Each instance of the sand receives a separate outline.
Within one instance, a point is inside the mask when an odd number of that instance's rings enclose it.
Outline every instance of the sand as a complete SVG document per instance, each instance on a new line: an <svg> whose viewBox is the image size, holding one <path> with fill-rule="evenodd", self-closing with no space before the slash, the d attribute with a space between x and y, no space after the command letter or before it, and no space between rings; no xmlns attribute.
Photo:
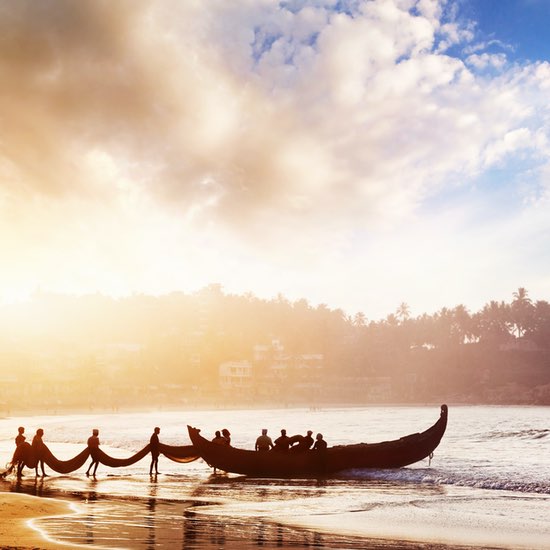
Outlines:
<svg viewBox="0 0 550 550"><path fill-rule="evenodd" d="M532 504L520 494L513 514L506 513L504 507L510 506L508 501L502 502L495 499L485 509L474 507L472 501L448 501L444 507L438 505L428 506L415 503L403 506L387 508L376 508L366 511L358 511L346 516L336 515L322 515L294 516L293 523L298 527L307 528L326 533L339 533L387 541L405 541L418 544L448 545L452 547L486 548L518 550L550 550L550 528L543 508L537 518L532 512Z"/></svg>
<svg viewBox="0 0 550 550"><path fill-rule="evenodd" d="M0 524L0 549L31 549L52 550L67 549L67 546L49 539L35 527L31 524L33 519L74 513L74 509L66 502L58 500L20 494L0 492L0 516L2 520Z"/></svg>
<svg viewBox="0 0 550 550"><path fill-rule="evenodd" d="M547 500L518 495L513 514L505 513L510 504L509 499L500 500L492 496L489 507L485 499L461 499L457 493L453 498L449 498L442 507L438 501L420 503L416 502L401 506L381 507L355 511L345 516L328 514L303 516L299 514L293 515L291 522L287 516L281 518L271 517L277 523L291 525L334 536L342 535L358 536L365 540L366 547L403 548L430 548L437 545L447 545L451 548L465 547L534 550L550 550L550 527L547 522ZM79 512L78 507L63 500L30 496L25 494L0 492L0 549L58 550L78 547L73 543L66 545L48 538L33 523L33 519L56 516L68 516ZM275 534L268 528L262 534L262 547L266 549L279 547L280 526ZM229 549L240 548L239 544L228 535L220 547ZM195 544L210 547L204 532L198 532ZM154 534L160 537L163 533L157 530ZM215 526L213 522L210 526L215 534ZM214 507L220 512L224 507ZM404 546L398 541L407 541Z"/></svg>

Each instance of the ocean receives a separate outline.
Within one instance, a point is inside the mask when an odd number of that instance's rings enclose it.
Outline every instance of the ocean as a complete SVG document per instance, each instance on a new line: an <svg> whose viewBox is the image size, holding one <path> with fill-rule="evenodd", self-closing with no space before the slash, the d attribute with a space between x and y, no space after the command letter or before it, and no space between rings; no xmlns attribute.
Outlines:
<svg viewBox="0 0 550 550"><path fill-rule="evenodd" d="M420 548L424 549L497 548L550 549L550 407L450 406L447 431L432 458L399 470L349 470L329 479L257 479L231 474L213 475L212 469L201 460L187 464L176 464L161 456L158 477L149 478L149 456L131 467L116 469L99 466L96 479L85 477L86 466L68 476L49 471L47 478L36 478L28 468L20 483L12 477L0 482L0 491L14 491L69 500L76 511L66 517L35 520L33 525L51 538L73 545L98 545L106 548L151 549L156 548L219 549L256 548ZM229 428L233 446L252 449L263 427L274 439L284 427L288 433L322 432L329 445L390 440L426 429L439 418L439 405L423 406L382 406L358 408L152 411L0 418L0 463L10 461L18 426L25 426L28 442L38 428L44 428L44 441L59 459L69 459L82 449L93 428L99 428L102 449L113 456L126 457L145 446L155 426L161 427L160 441L172 445L188 445L187 424L201 428L202 435L214 437L214 431Z"/></svg>

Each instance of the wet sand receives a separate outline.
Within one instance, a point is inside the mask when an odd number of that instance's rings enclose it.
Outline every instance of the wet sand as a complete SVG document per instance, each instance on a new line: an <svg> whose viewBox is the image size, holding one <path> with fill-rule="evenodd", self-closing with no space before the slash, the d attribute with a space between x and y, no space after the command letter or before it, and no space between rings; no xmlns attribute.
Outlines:
<svg viewBox="0 0 550 550"><path fill-rule="evenodd" d="M154 530L149 533L153 538L131 542L120 533L120 542L113 544L113 540L97 540L93 543L81 539L78 544L73 537L66 538L66 532L74 529L75 525L86 523L86 515L77 512L76 508L68 502L63 500L19 494L0 492L0 513L3 520L0 529L0 547L4 550L56 550L79 547L86 548L149 548L153 547L166 548L188 546L195 548L222 548L226 550L277 550L282 547L300 548L317 547L329 550L364 547L379 550L443 550L454 550L459 547L416 541L394 540L383 535L384 528L366 538L356 533L342 534L342 526L331 525L329 520L322 535L318 525L309 526L304 522L303 528L275 522L266 522L258 518L244 521L217 514L201 514L191 511L187 514L186 538L182 541L163 540L165 530L161 529L156 536ZM117 519L123 523L118 525L123 531L128 528L128 521L136 515L131 506L124 506ZM66 542L53 540L57 532ZM51 518L46 522L36 521L40 518ZM39 529L41 523L48 533Z"/></svg>
<svg viewBox="0 0 550 550"><path fill-rule="evenodd" d="M473 408L455 411L462 419L455 423L434 463L392 472L354 472L339 480L267 480L233 476L212 476L210 467L199 461L182 466L163 460L158 481L148 477L148 461L120 471L101 466L97 480L88 478L81 472L35 479L31 472L19 483L11 476L0 483L0 504L26 493L38 499L27 512L18 504L11 507L20 510L7 521L2 508L0 547L60 548L51 538L72 548L79 546L143 549L158 548L178 548L240 550L282 548L379 549L508 549L550 550L550 486L546 475L548 450L548 409ZM76 433L87 433L90 425L108 426L111 434L122 434L116 447L107 448L115 456L125 456L142 445L143 426L149 422L149 412L132 416L118 415L42 418L32 419L33 426L44 426L53 438L52 449L58 457L71 458L82 449L82 442L73 443ZM278 411L279 424L308 423L326 426L325 432L344 433L350 442L363 436L365 425L387 427L387 413L376 409L350 410L320 412L308 417L303 411ZM232 419L246 433L254 433L258 425L269 425L274 411L255 414L234 412ZM0 456L13 456L13 434L23 421L11 419L0 424ZM163 433L180 443L182 428L180 415L159 413L154 420L163 425ZM185 421L219 425L219 411L198 413ZM398 436L411 413L409 408L396 408L393 425ZM49 541L25 525L28 517L45 517L59 512L64 515L34 520L33 525L49 535ZM12 532L5 534L6 523L17 522ZM50 507L56 501L63 506L60 512Z"/></svg>
<svg viewBox="0 0 550 550"><path fill-rule="evenodd" d="M534 509L540 501L536 497L530 498L518 494L514 514L508 513L509 502L492 498L487 500L482 497L450 499L443 507L440 503L413 502L403 506L365 510L360 510L344 516L340 515L294 516L293 523L305 529L314 529L322 533L339 533L374 540L384 540L388 547L393 548L391 540L397 549L400 544L417 544L419 548L456 548L534 550L550 550L550 529L546 521L548 506L547 499L540 498L541 510L537 518Z"/></svg>
<svg viewBox="0 0 550 550"><path fill-rule="evenodd" d="M67 546L50 539L33 525L33 520L40 518L71 514L74 510L69 503L61 500L36 497L23 494L17 494L0 492L0 516L3 520L0 524L0 548L5 549L30 549L53 550L66 549Z"/></svg>
<svg viewBox="0 0 550 550"><path fill-rule="evenodd" d="M260 547L264 550L286 547L298 548L311 546L328 549L364 547L387 550L417 549L430 550L480 548L549 549L548 529L536 529L536 524L521 514L514 521L503 515L497 500L492 500L490 510L480 502L459 499L446 507L409 505L388 509L359 510L346 516L325 514L304 516L298 513L291 518L253 518L224 513L224 506L212 504L205 506L181 508L173 503L148 502L149 517L139 501L125 502L105 498L94 502L108 504L108 512L116 521L110 537L102 537L98 530L91 541L81 535L85 531L89 533L94 517L99 526L106 520L99 512L95 515L66 500L0 492L0 549L30 549L55 550L82 545L87 548L123 548L178 547L240 549L250 550ZM177 535L170 534L170 513L175 521ZM55 541L56 534L66 543ZM45 521L36 521L40 518L51 518ZM127 530L131 538L124 537ZM81 528L87 522L86 529Z"/></svg>

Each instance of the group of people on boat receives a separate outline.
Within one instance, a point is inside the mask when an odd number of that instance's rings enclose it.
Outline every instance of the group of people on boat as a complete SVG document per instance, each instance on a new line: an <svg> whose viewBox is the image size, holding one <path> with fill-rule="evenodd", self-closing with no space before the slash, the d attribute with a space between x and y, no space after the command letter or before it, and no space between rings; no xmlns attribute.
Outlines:
<svg viewBox="0 0 550 550"><path fill-rule="evenodd" d="M262 429L261 435L257 438L255 446L255 451L263 452L272 450L274 451L285 452L289 451L300 452L306 451L312 448L316 451L323 451L327 449L327 444L321 433L317 433L315 441L312 436L313 433L310 429L305 436L297 435L290 437L287 434L286 429L281 429L281 435L273 442L266 429Z"/></svg>
<svg viewBox="0 0 550 550"><path fill-rule="evenodd" d="M267 429L262 429L261 435L256 439L255 446L255 450L262 452L271 450L284 452L289 451L306 451L310 449L321 451L327 449L327 444L321 433L317 434L315 441L312 436L313 433L310 429L305 436L297 435L288 437L286 429L281 429L281 435L273 441L269 435ZM212 443L229 446L231 445L231 433L226 429L215 431L215 436L211 441Z"/></svg>

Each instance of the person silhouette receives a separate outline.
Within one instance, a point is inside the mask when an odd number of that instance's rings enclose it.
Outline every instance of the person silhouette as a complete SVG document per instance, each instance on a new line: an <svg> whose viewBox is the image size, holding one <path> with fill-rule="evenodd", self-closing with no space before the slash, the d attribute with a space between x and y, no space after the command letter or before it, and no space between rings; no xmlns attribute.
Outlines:
<svg viewBox="0 0 550 550"><path fill-rule="evenodd" d="M317 451L325 451L327 448L327 442L323 439L323 435L319 432L316 436L316 441L315 441L313 449Z"/></svg>
<svg viewBox="0 0 550 550"><path fill-rule="evenodd" d="M17 453L17 449L22 446L26 439L26 436L24 435L25 427L18 427L18 434L15 438L16 451L16 455L14 455L18 457L16 464L17 464L17 477L20 478L23 476L22 471L25 464L23 459L21 455L21 448Z"/></svg>
<svg viewBox="0 0 550 550"><path fill-rule="evenodd" d="M155 475L158 475L158 461L160 453L160 443L159 438L160 428L155 426L153 433L150 438L150 445L151 455L150 476L154 475L153 474L153 466L155 470Z"/></svg>
<svg viewBox="0 0 550 550"><path fill-rule="evenodd" d="M215 432L215 436L212 440L212 443L215 443L221 445L226 445L226 441L224 437L222 436L220 431L218 430L216 431Z"/></svg>
<svg viewBox="0 0 550 550"><path fill-rule="evenodd" d="M268 431L267 429L262 429L262 434L257 438L255 446L255 450L261 452L268 451L273 448L273 444L271 438L267 435Z"/></svg>
<svg viewBox="0 0 550 550"><path fill-rule="evenodd" d="M314 441L312 435L313 432L310 430L308 430L306 435L302 441L303 448L306 450L310 448L314 443Z"/></svg>
<svg viewBox="0 0 550 550"><path fill-rule="evenodd" d="M288 451L290 446L290 438L287 434L286 429L281 429L281 436L274 440L274 450L279 451Z"/></svg>
<svg viewBox="0 0 550 550"><path fill-rule="evenodd" d="M92 459L90 464L86 472L86 476L89 476L93 466L93 476L95 477L98 465L99 465L99 453L98 453L100 442L98 435L99 435L99 429L93 429L92 434L93 435L88 438L87 443L90 453Z"/></svg>
<svg viewBox="0 0 550 550"><path fill-rule="evenodd" d="M327 442L323 439L323 435L321 433L317 433L315 442L313 448L313 450L316 456L317 468L319 474L326 474L327 452Z"/></svg>
<svg viewBox="0 0 550 550"><path fill-rule="evenodd" d="M44 444L42 438L44 434L44 429L38 428L32 442L32 449L36 459L36 464L35 469L36 477L38 477L38 468L40 465L42 473L42 477L46 476L45 472L43 456L43 450Z"/></svg>
<svg viewBox="0 0 550 550"><path fill-rule="evenodd" d="M292 440L295 440L295 444L291 447L292 451L296 451L301 452L309 450L312 445L313 445L314 441L312 437L312 431L308 430L306 436L293 436Z"/></svg>
<svg viewBox="0 0 550 550"><path fill-rule="evenodd" d="M219 430L215 431L215 436L212 440L212 443L219 445L227 446L228 445L227 441L225 437L220 434L222 433ZM217 472L217 468L215 466L214 468L214 474L218 473Z"/></svg>
<svg viewBox="0 0 550 550"><path fill-rule="evenodd" d="M18 430L18 434L15 438L15 442L17 448L18 447L26 440L26 436L24 434L25 428L23 427L19 427Z"/></svg>

